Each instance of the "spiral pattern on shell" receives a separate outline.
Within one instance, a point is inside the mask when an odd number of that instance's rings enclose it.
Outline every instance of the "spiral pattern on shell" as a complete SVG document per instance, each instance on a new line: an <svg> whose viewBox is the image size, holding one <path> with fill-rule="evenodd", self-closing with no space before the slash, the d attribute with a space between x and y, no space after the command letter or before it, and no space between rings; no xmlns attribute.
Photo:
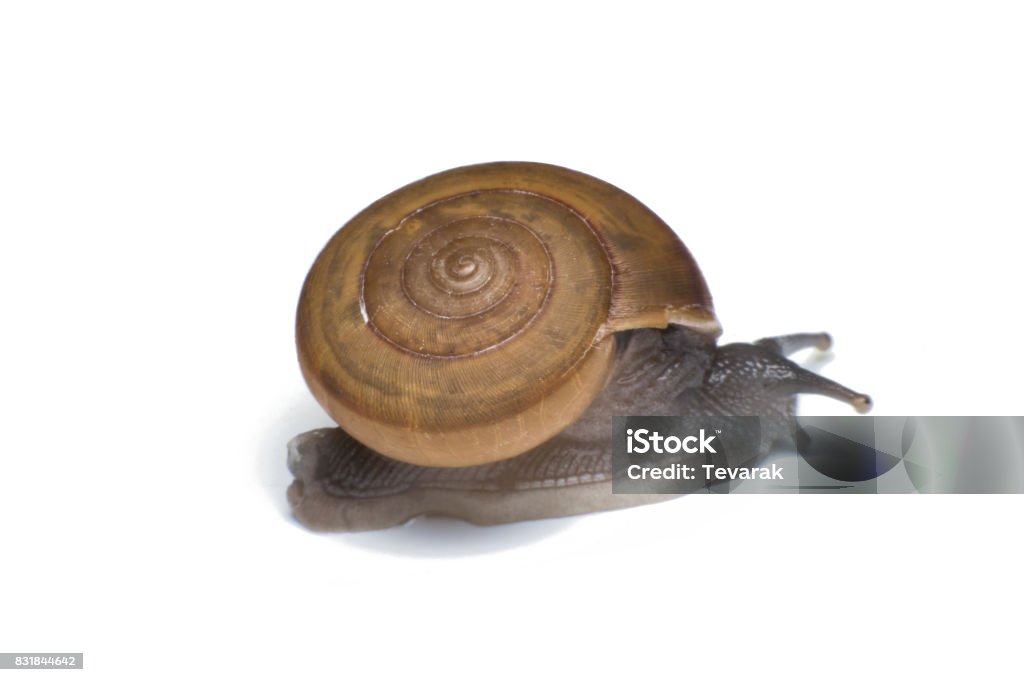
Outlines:
<svg viewBox="0 0 1024 682"><path fill-rule="evenodd" d="M566 207L541 196L501 191L484 191L445 199L403 218L395 229L387 233L370 254L363 275L362 305L368 321L381 336L406 351L429 356L455 357L491 351L532 326L555 295L555 263L549 247L600 250L590 227ZM607 275L607 267L592 259L583 261L588 270L578 274L582 277Z"/></svg>
<svg viewBox="0 0 1024 682"><path fill-rule="evenodd" d="M513 456L545 441L577 418L602 389L614 357L614 331L681 320L717 329L704 282L690 256L671 230L631 196L590 176L543 164L498 163L454 169L413 183L374 203L342 228L326 246L308 276L299 305L297 336L301 366L314 395L344 429L380 453L415 464L463 467Z"/></svg>

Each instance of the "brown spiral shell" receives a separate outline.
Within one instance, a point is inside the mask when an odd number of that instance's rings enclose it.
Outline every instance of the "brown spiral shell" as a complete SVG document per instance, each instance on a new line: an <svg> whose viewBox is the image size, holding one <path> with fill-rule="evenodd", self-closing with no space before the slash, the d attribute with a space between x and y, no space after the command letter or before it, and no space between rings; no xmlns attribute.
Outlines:
<svg viewBox="0 0 1024 682"><path fill-rule="evenodd" d="M304 376L317 399L344 430L376 451L402 461L429 466L467 466L512 457L546 441L575 420L603 388L614 357L614 331L676 323L713 335L720 333L707 288L695 262L673 231L639 201L608 183L568 169L538 163L500 162L457 168L419 180L375 202L338 231L318 257L305 282L298 309L297 344Z"/></svg>

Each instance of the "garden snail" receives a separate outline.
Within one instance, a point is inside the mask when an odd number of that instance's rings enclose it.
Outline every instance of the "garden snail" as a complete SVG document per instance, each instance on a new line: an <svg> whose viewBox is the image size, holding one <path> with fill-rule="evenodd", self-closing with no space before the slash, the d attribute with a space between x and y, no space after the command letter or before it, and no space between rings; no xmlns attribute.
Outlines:
<svg viewBox="0 0 1024 682"><path fill-rule="evenodd" d="M720 329L702 273L684 245L669 227L630 194L591 176L544 163L500 162L457 168L419 180L373 203L337 232L320 254L305 280L298 308L296 335L301 370L316 399L341 427L300 434L289 445L289 466L296 478L287 492L295 516L314 529L359 530L389 527L429 512L487 524L629 506L665 496L612 495L610 444L612 415L792 415L796 393L820 393L849 403L864 412L871 399L794 365L784 355L804 347L830 345L826 334L802 334L717 347Z"/></svg>

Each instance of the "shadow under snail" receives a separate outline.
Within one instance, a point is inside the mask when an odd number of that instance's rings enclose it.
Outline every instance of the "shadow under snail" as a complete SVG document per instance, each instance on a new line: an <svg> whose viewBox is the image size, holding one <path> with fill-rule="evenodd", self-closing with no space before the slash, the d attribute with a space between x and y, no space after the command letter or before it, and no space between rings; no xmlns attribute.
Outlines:
<svg viewBox="0 0 1024 682"><path fill-rule="evenodd" d="M870 398L799 367L784 356L805 347L829 348L828 334L802 334L717 346L720 329L701 270L672 229L634 197L599 179L560 167L538 163L498 162L453 169L419 180L373 203L337 232L319 255L305 281L298 308L296 336L301 369L313 395L340 427L307 432L289 442L289 466L295 478L287 493L294 514L304 525L317 530L370 530L397 525L422 514L441 514L491 524L612 509L665 499L666 495L612 494L612 415L793 416L798 393L817 393L847 402L863 413L870 408ZM753 447L749 459L764 455L774 436Z"/></svg>

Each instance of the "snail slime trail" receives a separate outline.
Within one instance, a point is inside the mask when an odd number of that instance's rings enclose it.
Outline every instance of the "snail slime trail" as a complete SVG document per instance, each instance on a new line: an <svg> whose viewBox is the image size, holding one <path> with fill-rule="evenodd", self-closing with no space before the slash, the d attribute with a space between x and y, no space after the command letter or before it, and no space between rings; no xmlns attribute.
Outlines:
<svg viewBox="0 0 1024 682"><path fill-rule="evenodd" d="M618 508L662 500L670 495L613 494L612 417L619 415L759 415L792 417L798 392L823 393L866 411L870 399L794 365L785 356L804 347L829 347L827 334L799 334L744 344L716 345L721 330L700 268L673 230L637 199L606 182L572 170L539 163L497 162L453 169L414 182L369 205L334 235L310 268L299 299L296 336L300 366L313 395L339 426L300 434L288 444L288 462L295 479L287 493L294 515L316 530L369 530L397 525L424 514L450 515L484 525ZM762 456L782 434L768 431L741 452L748 462Z"/></svg>

